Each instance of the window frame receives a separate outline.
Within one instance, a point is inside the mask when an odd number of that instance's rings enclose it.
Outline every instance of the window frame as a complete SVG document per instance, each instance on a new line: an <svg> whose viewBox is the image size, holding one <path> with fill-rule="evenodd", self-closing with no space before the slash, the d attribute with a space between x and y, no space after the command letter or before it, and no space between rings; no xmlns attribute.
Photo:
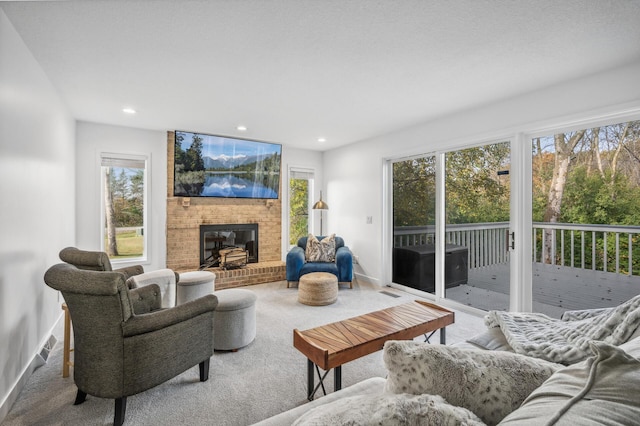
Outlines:
<svg viewBox="0 0 640 426"><path fill-rule="evenodd" d="M105 181L106 175L104 162L111 160L115 162L119 160L124 162L131 161L144 163L143 174L144 181L143 190L143 223L142 227L143 247L143 252L142 256L136 257L118 258L110 259L110 263L121 266L132 263L138 264L143 263L148 263L150 258L149 235L150 226L149 213L149 208L151 188L151 182L148 180L151 175L150 167L151 167L150 155L146 154L116 153L112 152L100 152L98 168L100 176L99 180L100 190L100 211L99 232L100 250L104 252L104 234L106 217L105 210Z"/></svg>
<svg viewBox="0 0 640 426"><path fill-rule="evenodd" d="M316 173L315 169L311 167L295 166L288 166L287 171L287 189L286 193L287 198L286 203L286 237L284 241L286 246L286 250L285 253L295 246L290 244L290 230L291 220L290 213L291 191L290 181L296 173L304 174L311 177L307 177L308 183L308 193L307 208L308 212L307 233L312 232L315 228L315 218L312 214L312 210L313 196L315 192L315 179Z"/></svg>

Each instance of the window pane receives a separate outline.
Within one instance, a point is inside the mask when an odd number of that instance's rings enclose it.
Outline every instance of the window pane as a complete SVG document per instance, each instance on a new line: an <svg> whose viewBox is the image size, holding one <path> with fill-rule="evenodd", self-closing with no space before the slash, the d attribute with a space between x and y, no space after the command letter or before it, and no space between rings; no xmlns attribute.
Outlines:
<svg viewBox="0 0 640 426"><path fill-rule="evenodd" d="M566 310L598 308L615 306L640 293L640 166L640 120L540 137L532 140L533 164L533 294L534 310L556 317Z"/></svg>
<svg viewBox="0 0 640 426"><path fill-rule="evenodd" d="M290 204L289 209L289 245L295 246L299 238L308 235L308 222L309 190L309 179L307 175L302 178L291 178L289 181Z"/></svg>
<svg viewBox="0 0 640 426"><path fill-rule="evenodd" d="M106 158L102 159L105 213L104 232L104 249L109 255L111 259L144 258L146 254L145 245L145 170L144 161L132 159Z"/></svg>
<svg viewBox="0 0 640 426"><path fill-rule="evenodd" d="M434 281L435 275L434 265L435 259L435 183L435 156L426 156L418 158L395 162L393 166L393 224L394 228L393 243L393 282L431 293L435 293Z"/></svg>
<svg viewBox="0 0 640 426"><path fill-rule="evenodd" d="M445 178L446 215L445 234L446 242L445 269L445 289L446 297L472 307L485 310L509 310L510 278L510 258L507 243L510 218L510 142L502 142L446 153Z"/></svg>

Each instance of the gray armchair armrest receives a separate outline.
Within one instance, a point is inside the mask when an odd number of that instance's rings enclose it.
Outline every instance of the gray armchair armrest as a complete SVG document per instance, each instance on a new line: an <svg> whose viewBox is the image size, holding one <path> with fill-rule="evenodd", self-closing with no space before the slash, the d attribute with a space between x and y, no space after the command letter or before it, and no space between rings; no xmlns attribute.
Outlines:
<svg viewBox="0 0 640 426"><path fill-rule="evenodd" d="M151 284L146 286L131 289L129 293L133 311L135 315L139 315L151 312L161 308L161 292L159 286L156 284Z"/></svg>
<svg viewBox="0 0 640 426"><path fill-rule="evenodd" d="M125 280L133 276L139 275L144 273L144 268L140 265L134 265L136 266L132 266L116 269L115 268L114 272L119 272L125 275Z"/></svg>
<svg viewBox="0 0 640 426"><path fill-rule="evenodd" d="M134 315L122 325L124 337L129 337L152 332L188 320L204 313L210 312L214 311L218 303L218 298L214 295L207 295L202 297L175 307L167 309L163 309L140 315Z"/></svg>

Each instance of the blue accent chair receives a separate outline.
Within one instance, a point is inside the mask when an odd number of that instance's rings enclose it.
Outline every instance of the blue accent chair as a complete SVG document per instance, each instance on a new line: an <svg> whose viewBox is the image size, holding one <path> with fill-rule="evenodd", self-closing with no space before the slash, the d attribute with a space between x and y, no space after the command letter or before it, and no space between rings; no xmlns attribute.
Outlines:
<svg viewBox="0 0 640 426"><path fill-rule="evenodd" d="M305 253L308 237L306 236L299 239L296 246L289 251L286 258L286 271L287 287L293 283L297 283L302 275L314 272L327 272L336 275L339 284L348 284L352 289L353 265L352 254L349 248L344 244L344 240L341 237L335 236L336 252L336 262L305 262ZM322 240L325 236L317 236L318 240Z"/></svg>

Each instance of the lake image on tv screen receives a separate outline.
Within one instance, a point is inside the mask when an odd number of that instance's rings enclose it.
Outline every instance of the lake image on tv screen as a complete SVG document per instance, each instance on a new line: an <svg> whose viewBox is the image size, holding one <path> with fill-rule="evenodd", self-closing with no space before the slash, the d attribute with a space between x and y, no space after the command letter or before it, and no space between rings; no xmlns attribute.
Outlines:
<svg viewBox="0 0 640 426"><path fill-rule="evenodd" d="M278 199L280 180L281 146L276 144L187 132L175 131L174 196L199 197L259 198Z"/></svg>

